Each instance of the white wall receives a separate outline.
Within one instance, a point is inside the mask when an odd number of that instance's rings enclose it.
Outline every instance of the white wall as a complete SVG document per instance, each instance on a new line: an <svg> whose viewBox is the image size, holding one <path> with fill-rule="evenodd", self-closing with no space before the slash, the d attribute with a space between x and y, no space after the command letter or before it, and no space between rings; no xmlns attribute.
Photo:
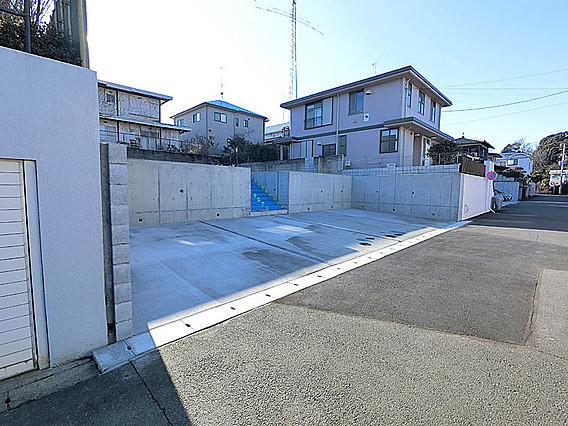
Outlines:
<svg viewBox="0 0 568 426"><path fill-rule="evenodd" d="M100 161L99 152L97 84L95 73L86 69L0 47L0 158L33 160L36 166L43 279L50 362L52 366L86 355L96 348L107 344L103 267Z"/></svg>
<svg viewBox="0 0 568 426"><path fill-rule="evenodd" d="M130 226L176 223L197 220L236 218L250 215L251 192L250 187L250 168L231 167L137 159L128 159L128 165Z"/></svg>
<svg viewBox="0 0 568 426"><path fill-rule="evenodd" d="M463 220L488 212L490 208L490 202L492 195L492 189L491 182L487 178L465 174L461 174L460 206L459 213L459 220Z"/></svg>

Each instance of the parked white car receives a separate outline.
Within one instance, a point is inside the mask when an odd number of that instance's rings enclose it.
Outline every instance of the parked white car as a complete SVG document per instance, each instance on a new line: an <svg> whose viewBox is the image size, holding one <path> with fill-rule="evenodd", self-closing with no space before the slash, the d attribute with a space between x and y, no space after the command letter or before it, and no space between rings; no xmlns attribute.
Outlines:
<svg viewBox="0 0 568 426"><path fill-rule="evenodd" d="M504 200L505 200L503 193L499 191L494 189L494 195L491 200L491 209L494 211L499 211L502 209Z"/></svg>

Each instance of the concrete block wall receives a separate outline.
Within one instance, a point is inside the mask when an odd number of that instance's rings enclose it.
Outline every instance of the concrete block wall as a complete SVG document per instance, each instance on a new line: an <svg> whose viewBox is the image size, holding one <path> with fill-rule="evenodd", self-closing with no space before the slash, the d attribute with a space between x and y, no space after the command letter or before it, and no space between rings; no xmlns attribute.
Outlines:
<svg viewBox="0 0 568 426"><path fill-rule="evenodd" d="M125 145L112 144L108 145L108 162L110 222L110 239L112 274L115 332L116 340L122 340L132 335L132 302L130 256L129 239L129 203L127 149Z"/></svg>
<svg viewBox="0 0 568 426"><path fill-rule="evenodd" d="M436 173L422 174L401 174L365 176L352 176L352 208L391 213L424 218L451 221L458 221L460 200L460 173Z"/></svg>
<svg viewBox="0 0 568 426"><path fill-rule="evenodd" d="M131 226L150 225L187 222L194 220L204 220L245 217L250 215L250 169L231 167L137 159L130 158L128 162L129 196L129 221Z"/></svg>

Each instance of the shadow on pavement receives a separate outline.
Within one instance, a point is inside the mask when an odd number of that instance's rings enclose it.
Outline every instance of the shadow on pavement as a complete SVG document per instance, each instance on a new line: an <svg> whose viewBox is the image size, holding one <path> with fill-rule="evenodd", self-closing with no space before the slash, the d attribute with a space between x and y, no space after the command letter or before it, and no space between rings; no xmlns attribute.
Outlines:
<svg viewBox="0 0 568 426"><path fill-rule="evenodd" d="M530 199L505 207L500 213L488 213L477 218L473 221L472 225L491 226L506 228L557 231L568 232L568 196L540 195ZM543 209L547 210L545 215L541 214Z"/></svg>
<svg viewBox="0 0 568 426"><path fill-rule="evenodd" d="M40 399L25 404L0 414L0 424L13 425L60 425L81 424L104 425L131 424L158 425L177 424L192 425L191 421L188 417L181 403L176 389L170 378L167 368L156 351L157 356L151 357L151 363L146 363L142 375L139 369L130 363L106 374L88 380ZM155 396L153 385L157 385L158 396L167 395L167 400ZM160 404L167 401L167 407Z"/></svg>

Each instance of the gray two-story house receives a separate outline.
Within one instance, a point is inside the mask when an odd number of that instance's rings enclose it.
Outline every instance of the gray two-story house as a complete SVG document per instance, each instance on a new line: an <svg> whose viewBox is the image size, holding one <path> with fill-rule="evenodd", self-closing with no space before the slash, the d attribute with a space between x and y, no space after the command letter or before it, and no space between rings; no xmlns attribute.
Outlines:
<svg viewBox="0 0 568 426"><path fill-rule="evenodd" d="M217 153L221 152L223 147L226 146L228 139L232 139L236 136L240 136L252 143L263 143L265 131L265 122L269 120L264 116L222 100L216 100L201 103L193 107L178 113L172 116L176 125L191 127L191 134L187 134L183 136L183 140L191 140L203 138L213 138Z"/></svg>
<svg viewBox="0 0 568 426"><path fill-rule="evenodd" d="M172 100L170 96L104 81L98 81L98 90L100 137L101 142L111 142L127 144L133 147L150 150L182 150L180 135L191 130L182 126L173 125L161 122L161 106L166 102Z"/></svg>
<svg viewBox="0 0 568 426"><path fill-rule="evenodd" d="M421 165L429 165L430 161L426 154L430 146L437 141L454 139L439 130L441 109L453 103L410 65L402 68L283 103L281 107L291 110L290 138L280 143L285 145L289 158L304 158L340 154L344 155L345 167L358 168Z"/></svg>

